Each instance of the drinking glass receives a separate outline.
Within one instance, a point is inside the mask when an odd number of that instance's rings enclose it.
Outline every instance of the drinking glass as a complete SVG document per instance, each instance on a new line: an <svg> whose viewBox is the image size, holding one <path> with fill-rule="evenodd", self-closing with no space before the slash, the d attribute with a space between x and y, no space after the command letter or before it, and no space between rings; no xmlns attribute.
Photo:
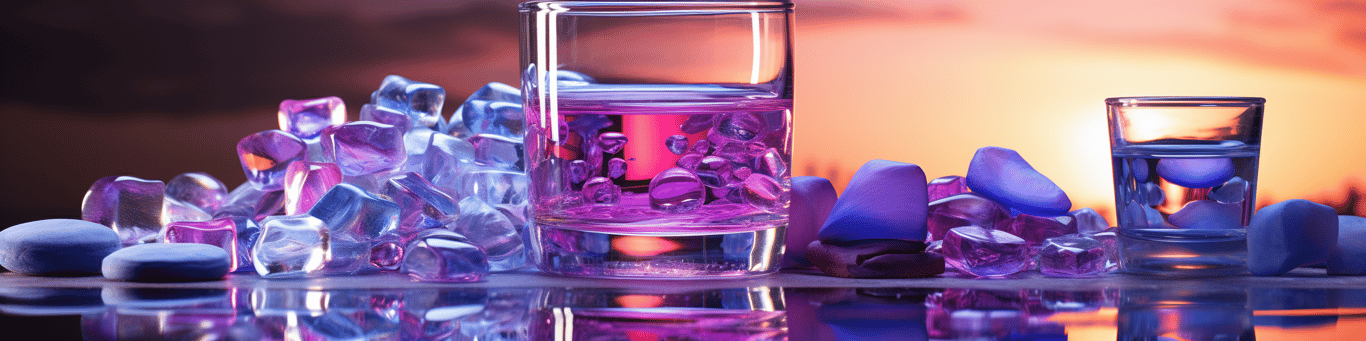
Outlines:
<svg viewBox="0 0 1366 341"><path fill-rule="evenodd" d="M763 275L776 270L782 254L788 217L793 103L791 37L793 4L789 1L529 1L520 6L523 22L521 64L527 128L525 140L534 226L531 235L535 263L543 272L572 276L646 278L697 278Z"/></svg>
<svg viewBox="0 0 1366 341"><path fill-rule="evenodd" d="M1111 142L1121 267L1129 273L1181 276L1217 276L1239 274L1246 271L1246 228L1255 209L1258 162L1260 149L1264 99L1249 97L1127 97L1106 99Z"/></svg>

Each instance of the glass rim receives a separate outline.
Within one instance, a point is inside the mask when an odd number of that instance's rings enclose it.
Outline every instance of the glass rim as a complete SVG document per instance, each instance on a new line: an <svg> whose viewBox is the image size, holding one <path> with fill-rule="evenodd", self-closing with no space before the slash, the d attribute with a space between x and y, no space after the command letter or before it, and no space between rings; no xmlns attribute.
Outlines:
<svg viewBox="0 0 1366 341"><path fill-rule="evenodd" d="M1142 106L1256 106L1265 104L1265 98L1259 97L1215 96L1139 96L1135 97L1113 97L1104 99L1107 106L1121 106L1125 107Z"/></svg>
<svg viewBox="0 0 1366 341"><path fill-rule="evenodd" d="M796 6L791 0L726 1L711 0L707 1L671 1L649 0L636 1L628 0L606 1L578 0L533 0L521 3L518 7L520 11L551 10L584 10L600 12L625 12L675 10L702 11L751 10L779 10L792 9Z"/></svg>

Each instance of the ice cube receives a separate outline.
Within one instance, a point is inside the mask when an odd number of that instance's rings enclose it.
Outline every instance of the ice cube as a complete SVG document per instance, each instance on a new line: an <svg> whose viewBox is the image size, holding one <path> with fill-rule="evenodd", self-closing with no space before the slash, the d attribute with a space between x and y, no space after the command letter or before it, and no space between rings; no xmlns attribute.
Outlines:
<svg viewBox="0 0 1366 341"><path fill-rule="evenodd" d="M1108 229L1110 226L1106 219L1093 209L1087 207L1069 212L1068 215L1072 217L1076 223L1078 233L1086 234L1099 232Z"/></svg>
<svg viewBox="0 0 1366 341"><path fill-rule="evenodd" d="M477 168L474 164L474 146L466 141L446 134L432 134L430 144L426 149L424 163L421 169L416 171L435 185L450 194L454 195L459 187L461 175Z"/></svg>
<svg viewBox="0 0 1366 341"><path fill-rule="evenodd" d="M374 104L366 104L361 107L359 113L360 121L369 121L392 125L401 129L408 130L414 128L411 119L403 112L389 108L378 106Z"/></svg>
<svg viewBox="0 0 1366 341"><path fill-rule="evenodd" d="M488 260L484 252L453 232L445 231L446 234L435 233L422 235L416 238L406 246L402 262L401 271L414 279L421 281L448 282L478 282L490 271Z"/></svg>
<svg viewBox="0 0 1366 341"><path fill-rule="evenodd" d="M767 175L775 178L779 178L786 174L788 170L787 162L779 152L773 148L768 148L754 159L754 170L759 173Z"/></svg>
<svg viewBox="0 0 1366 341"><path fill-rule="evenodd" d="M322 195L306 214L322 220L332 231L342 231L367 238L377 238L398 228L398 219L400 212L399 205L391 201L380 198L355 186L348 184L338 184Z"/></svg>
<svg viewBox="0 0 1366 341"><path fill-rule="evenodd" d="M406 173L389 178L384 185L383 194L400 206L399 230L409 233L425 229L443 226L447 217L457 216L459 212L456 203L451 197L435 188L431 183L414 173Z"/></svg>
<svg viewBox="0 0 1366 341"><path fill-rule="evenodd" d="M501 271L515 269L524 265L526 259L522 239L514 225L501 213L477 198L467 197L459 201L460 215L453 222L446 224L447 228L467 238L471 244L477 246L485 252L491 271Z"/></svg>
<svg viewBox="0 0 1366 341"><path fill-rule="evenodd" d="M778 212L787 207L790 195L778 180L763 174L750 174L742 183L740 195L744 202L749 205L769 212Z"/></svg>
<svg viewBox="0 0 1366 341"><path fill-rule="evenodd" d="M733 175L734 167L729 160L715 156L706 156L701 159L698 165L695 173L705 186L710 187L729 187L738 182L739 179L735 179Z"/></svg>
<svg viewBox="0 0 1366 341"><path fill-rule="evenodd" d="M284 192L285 193L284 202L285 214L290 215L300 214L306 212L325 194L334 186L342 182L342 175L338 166L334 164L303 161L294 161L286 169Z"/></svg>
<svg viewBox="0 0 1366 341"><path fill-rule="evenodd" d="M1014 274L1026 269L1030 262L1030 250L1025 240L1006 232L975 226L965 226L950 229L944 238L941 249L947 264L966 273L981 277L1001 277Z"/></svg>
<svg viewBox="0 0 1366 341"><path fill-rule="evenodd" d="M573 183L580 183L585 181L592 175L588 168L588 163L583 160L573 160L568 163L568 176Z"/></svg>
<svg viewBox="0 0 1366 341"><path fill-rule="evenodd" d="M160 180L146 180L129 176L110 176L98 180L91 185L84 198L81 209L82 220L88 221L111 227L119 236L121 243L125 246L136 244L154 242L159 237L162 224L163 199L166 185Z"/></svg>
<svg viewBox="0 0 1366 341"><path fill-rule="evenodd" d="M445 98L445 90L438 86L427 83L416 82L397 75L390 75L384 79L379 89L371 94L371 102L379 106L403 112L409 116L414 126L420 126L440 130L440 125L444 123L441 113Z"/></svg>
<svg viewBox="0 0 1366 341"><path fill-rule="evenodd" d="M223 248L229 255L229 272L234 271L239 267L239 261L237 239L237 227L232 219L216 219L211 221L201 222L176 222L168 224L162 232L161 240L166 243L196 243L212 245Z"/></svg>
<svg viewBox="0 0 1366 341"><path fill-rule="evenodd" d="M302 139L309 140L314 140L318 138L324 128L343 124L346 120L346 110L342 99L332 96L320 98L297 100L285 100L280 103L278 113L278 118L281 130L288 132Z"/></svg>
<svg viewBox="0 0 1366 341"><path fill-rule="evenodd" d="M269 130L250 135L240 140L237 146L237 153L247 179L260 188L267 191L279 190L283 188L283 176L287 165L291 162L307 159L307 146L302 140L286 132L278 130Z"/></svg>
<svg viewBox="0 0 1366 341"><path fill-rule="evenodd" d="M459 112L463 124L469 135L484 134L492 134L514 139L519 139L524 136L525 114L520 102L508 102L477 100L469 100L462 105Z"/></svg>
<svg viewBox="0 0 1366 341"><path fill-rule="evenodd" d="M1030 247L1037 247L1042 245L1046 239L1056 237L1072 234L1076 233L1075 226L1070 226L1056 219L1048 217L1040 217L1027 214L1020 214L1013 217L999 221L995 225L995 229L1010 233L1025 240Z"/></svg>
<svg viewBox="0 0 1366 341"><path fill-rule="evenodd" d="M365 121L357 121L325 129L322 138L322 147L325 154L339 166L342 174L349 176L356 176L391 171L403 165L407 157L404 144L404 129L381 123Z"/></svg>
<svg viewBox="0 0 1366 341"><path fill-rule="evenodd" d="M212 219L212 214L192 205L164 197L163 202L162 211L160 215L161 219L161 224L164 226L173 222L200 222L207 221Z"/></svg>
<svg viewBox="0 0 1366 341"><path fill-rule="evenodd" d="M713 128L716 115L691 115L680 126L680 131L686 134L697 134L707 130Z"/></svg>
<svg viewBox="0 0 1366 341"><path fill-rule="evenodd" d="M459 193L463 196L474 197L492 205L507 204L519 205L527 203L530 180L524 173L498 170L479 170L460 175L462 184Z"/></svg>
<svg viewBox="0 0 1366 341"><path fill-rule="evenodd" d="M175 200L198 208L205 212L214 213L223 205L228 195L226 187L221 181L205 173L184 173L177 176L166 183L165 199Z"/></svg>
<svg viewBox="0 0 1366 341"><path fill-rule="evenodd" d="M1104 246L1100 241L1086 236L1078 235L1068 235L1045 239L1039 254L1039 264L1040 270L1044 275L1054 277L1093 277L1105 273L1107 269L1107 258Z"/></svg>
<svg viewBox="0 0 1366 341"><path fill-rule="evenodd" d="M721 114L716 116L716 126L713 130L721 135L731 139L742 141L750 141L754 140L767 132L766 128L767 126L762 117L753 112L746 111L740 112Z"/></svg>
<svg viewBox="0 0 1366 341"><path fill-rule="evenodd" d="M957 227L970 225L990 228L994 228L997 222L1009 218L1009 212L994 201L972 193L962 193L937 200L929 203L928 208L927 220L928 240L942 240L948 230Z"/></svg>
<svg viewBox="0 0 1366 341"><path fill-rule="evenodd" d="M486 134L477 134L466 140L473 145L475 152L475 160L486 165L493 165L507 168L513 170L522 170L524 166L522 158L523 152L523 143L521 139L512 139L496 135Z"/></svg>
<svg viewBox="0 0 1366 341"><path fill-rule="evenodd" d="M261 221L261 233L252 250L253 263L258 274L266 278L300 277L321 270L327 257L326 245L328 241L327 228L322 220L307 215L296 215L292 216L271 216Z"/></svg>
<svg viewBox="0 0 1366 341"><path fill-rule="evenodd" d="M966 184L966 179L960 176L950 175L933 179L927 184L928 198L931 202L954 195L970 192Z"/></svg>

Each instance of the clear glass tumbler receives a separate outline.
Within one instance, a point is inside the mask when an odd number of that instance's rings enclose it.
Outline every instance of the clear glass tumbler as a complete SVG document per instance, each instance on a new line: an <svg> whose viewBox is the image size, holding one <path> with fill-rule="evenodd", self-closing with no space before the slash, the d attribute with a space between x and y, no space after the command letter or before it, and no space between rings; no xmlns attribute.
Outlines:
<svg viewBox="0 0 1366 341"><path fill-rule="evenodd" d="M700 278L762 275L775 271L782 255L788 217L793 103L791 35L794 5L787 1L532 1L520 5L523 23L521 59L527 130L525 142L531 187L533 258L543 272L573 276L643 278Z"/></svg>
<svg viewBox="0 0 1366 341"><path fill-rule="evenodd" d="M1255 209L1264 99L1247 97L1129 97L1106 99L1111 143L1121 265L1127 273L1178 276L1222 276L1246 273L1246 227Z"/></svg>

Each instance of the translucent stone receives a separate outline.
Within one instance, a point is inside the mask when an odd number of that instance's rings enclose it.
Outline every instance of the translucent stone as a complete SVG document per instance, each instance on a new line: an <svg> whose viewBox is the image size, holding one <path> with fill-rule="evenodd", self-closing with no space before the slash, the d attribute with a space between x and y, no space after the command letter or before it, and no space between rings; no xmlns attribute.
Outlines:
<svg viewBox="0 0 1366 341"><path fill-rule="evenodd" d="M997 221L1007 219L1010 215L1003 207L991 200L971 193L962 193L930 202L928 208L927 220L928 240L942 240L948 230L956 227L973 225L983 227L994 227Z"/></svg>
<svg viewBox="0 0 1366 341"><path fill-rule="evenodd" d="M520 102L489 101L483 100L469 100L462 105L459 111L463 125L470 135L481 134L491 134L516 139L524 137L525 114Z"/></svg>
<svg viewBox="0 0 1366 341"><path fill-rule="evenodd" d="M692 153L681 156L676 163L676 166L689 170L696 170L701 163L701 160L705 157L701 154L695 154Z"/></svg>
<svg viewBox="0 0 1366 341"><path fill-rule="evenodd" d="M963 272L981 277L1001 277L1017 273L1026 269L1030 262L1030 250L1025 240L1006 232L974 226L964 226L950 229L944 238L941 249L947 264Z"/></svg>
<svg viewBox="0 0 1366 341"><path fill-rule="evenodd" d="M717 115L715 131L719 134L732 139L743 141L749 141L754 140L766 132L766 125L762 117L756 113L748 111Z"/></svg>
<svg viewBox="0 0 1366 341"><path fill-rule="evenodd" d="M1119 249L1117 243L1118 239L1116 229L1112 228L1106 230L1093 233L1087 234L1091 238L1101 242L1106 256L1105 272L1112 272L1120 268L1120 260Z"/></svg>
<svg viewBox="0 0 1366 341"><path fill-rule="evenodd" d="M288 166L286 171L284 191L284 208L287 215L300 214L306 212L326 193L334 186L342 182L342 175L338 166L331 163L322 163L303 161L295 161Z"/></svg>
<svg viewBox="0 0 1366 341"><path fill-rule="evenodd" d="M523 152L523 142L519 139L512 139L496 135L486 134L477 134L466 140L474 146L475 156L475 160L487 165L495 165L514 170L522 170L524 166L522 158Z"/></svg>
<svg viewBox="0 0 1366 341"><path fill-rule="evenodd" d="M566 122L566 127L582 136L586 140L596 135L601 130L613 125L612 121L604 115L598 114L585 114L583 115L575 115L573 120Z"/></svg>
<svg viewBox="0 0 1366 341"><path fill-rule="evenodd" d="M1247 199L1247 194L1249 190L1249 183L1245 180L1239 177L1233 177L1227 182L1219 186L1209 193L1208 198L1225 204L1237 204Z"/></svg>
<svg viewBox="0 0 1366 341"><path fill-rule="evenodd" d="M395 126L405 130L412 129L412 120L404 113L394 109L378 106L374 104L364 104L359 111L359 117L361 121L371 121Z"/></svg>
<svg viewBox="0 0 1366 341"><path fill-rule="evenodd" d="M419 230L444 226L443 221L459 213L456 203L451 197L435 188L431 183L414 173L407 173L389 178L384 187L383 194L399 205L400 209L399 228L406 233Z"/></svg>
<svg viewBox="0 0 1366 341"><path fill-rule="evenodd" d="M1168 217L1167 222L1174 226L1185 229L1242 229L1242 206L1235 204L1226 204L1211 200L1196 200L1188 203L1179 210Z"/></svg>
<svg viewBox="0 0 1366 341"><path fill-rule="evenodd" d="M651 207L657 210L673 213L684 213L693 211L702 205L705 198L704 186L697 175L686 169L676 167L659 172L651 181L648 189Z"/></svg>
<svg viewBox="0 0 1366 341"><path fill-rule="evenodd" d="M619 178L625 175L628 168L627 162L623 159L619 158L613 158L608 161L608 177L613 178Z"/></svg>
<svg viewBox="0 0 1366 341"><path fill-rule="evenodd" d="M1068 213L1074 220L1078 233L1096 233L1107 229L1111 226L1106 219L1093 209L1086 207Z"/></svg>
<svg viewBox="0 0 1366 341"><path fill-rule="evenodd" d="M254 263L252 257L252 250L260 236L260 230L259 226L255 221L238 217L228 217L235 222L237 230L236 239L237 253L237 262L238 264L236 272L255 272Z"/></svg>
<svg viewBox="0 0 1366 341"><path fill-rule="evenodd" d="M271 216L260 222L261 233L252 250L253 264L258 274L266 278L300 277L318 271L323 268L327 255L328 230L323 221L309 215L296 215L292 216Z"/></svg>
<svg viewBox="0 0 1366 341"><path fill-rule="evenodd" d="M413 125L431 128L444 128L439 126L444 123L441 114L445 99L445 90L438 86L427 83L416 82L397 75L390 75L384 79L379 89L371 94L371 103L405 113L409 116Z"/></svg>
<svg viewBox="0 0 1366 341"><path fill-rule="evenodd" d="M714 126L714 120L716 115L692 115L680 125L680 131L686 134L697 134L706 131Z"/></svg>
<svg viewBox="0 0 1366 341"><path fill-rule="evenodd" d="M955 195L970 192L966 184L966 179L960 176L951 175L930 180L927 186L930 202Z"/></svg>
<svg viewBox="0 0 1366 341"><path fill-rule="evenodd" d="M322 145L324 153L339 166L342 174L349 176L363 175L395 170L405 163L406 157L404 142L405 130L388 124L365 121L356 121L325 129L322 138Z"/></svg>
<svg viewBox="0 0 1366 341"><path fill-rule="evenodd" d="M285 100L280 103L278 113L280 129L305 140L317 139L324 128L345 123L346 119L346 109L342 99L332 96L320 98L297 100Z"/></svg>
<svg viewBox="0 0 1366 341"><path fill-rule="evenodd" d="M706 140L699 140L690 147L687 152L694 154L705 155L711 151L712 143Z"/></svg>
<svg viewBox="0 0 1366 341"><path fill-rule="evenodd" d="M1120 226L1144 227L1157 228L1175 228L1166 222L1161 212L1152 207L1135 201L1131 201L1126 204L1124 209L1127 210L1127 215L1120 215Z"/></svg>
<svg viewBox="0 0 1366 341"><path fill-rule="evenodd" d="M391 201L380 198L355 186L348 184L338 184L320 197L307 214L323 221L331 231L342 231L367 238L376 238L398 229L398 219L400 212L399 205Z"/></svg>
<svg viewBox="0 0 1366 341"><path fill-rule="evenodd" d="M212 245L220 247L228 252L230 260L229 271L235 271L239 265L237 238L237 227L232 219L217 219L204 222L177 222L169 224L162 232L161 240L166 243L195 243Z"/></svg>
<svg viewBox="0 0 1366 341"><path fill-rule="evenodd" d="M1107 272L1107 258L1104 246L1100 241L1086 236L1078 235L1069 235L1049 238L1044 242L1039 254L1039 264L1040 270L1045 276L1062 277L1093 277Z"/></svg>
<svg viewBox="0 0 1366 341"><path fill-rule="evenodd" d="M307 156L307 147L304 142L291 134L278 130L269 130L250 135L240 140L236 147L237 153L247 179L262 189L268 191L279 190L283 188L283 175L288 164L294 161L305 160Z"/></svg>
<svg viewBox="0 0 1366 341"><path fill-rule="evenodd" d="M750 142L730 141L727 142L715 144L715 149L712 153L712 155L721 157L732 162L743 164L751 164L759 155L765 151L767 147L763 144L758 142Z"/></svg>
<svg viewBox="0 0 1366 341"><path fill-rule="evenodd" d="M85 195L81 208L82 220L88 221L111 227L119 236L121 243L125 246L136 244L154 242L159 237L162 224L163 201L166 184L157 180L146 180L129 176L112 176L99 179L93 183Z"/></svg>
<svg viewBox="0 0 1366 341"><path fill-rule="evenodd" d="M594 177L586 182L583 186L582 191L585 199L588 203L601 204L616 204L620 202L622 190L609 179L602 177Z"/></svg>
<svg viewBox="0 0 1366 341"><path fill-rule="evenodd" d="M383 270L398 270L401 264L404 251L403 247L398 241L385 241L376 243L371 247L371 255L370 262L376 267Z"/></svg>
<svg viewBox="0 0 1366 341"><path fill-rule="evenodd" d="M745 204L771 212L776 212L783 208L786 208L790 197L788 192L779 181L769 176L757 173L748 175L742 183L740 194Z"/></svg>
<svg viewBox="0 0 1366 341"><path fill-rule="evenodd" d="M473 197L493 205L504 204L522 205L527 203L530 180L524 173L498 170L481 170L469 172L461 175L461 184L459 192L462 196Z"/></svg>
<svg viewBox="0 0 1366 341"><path fill-rule="evenodd" d="M996 229L1010 233L1025 240L1030 247L1037 247L1042 245L1046 239L1077 233L1072 225L1072 229L1066 224L1056 219L1047 217L1039 217L1027 214L1020 214L1013 217L999 221L994 225Z"/></svg>
<svg viewBox="0 0 1366 341"><path fill-rule="evenodd" d="M452 194L451 190L459 188L462 174L473 168L474 158L474 146L466 141L446 134L432 134L429 146L426 148L424 165L418 173L438 187Z"/></svg>
<svg viewBox="0 0 1366 341"><path fill-rule="evenodd" d="M228 191L223 183L217 179L205 173L184 173L177 176L166 183L165 198L169 200L175 200L198 208L206 212L212 213L217 211L227 199Z"/></svg>
<svg viewBox="0 0 1366 341"><path fill-rule="evenodd" d="M568 171L569 179L574 183L580 183L586 181L591 175L586 161L582 160L574 160L568 163Z"/></svg>
<svg viewBox="0 0 1366 341"><path fill-rule="evenodd" d="M599 135L598 140L599 145L605 153L614 154L622 151L628 140L627 136L618 132L608 132Z"/></svg>
<svg viewBox="0 0 1366 341"><path fill-rule="evenodd" d="M672 135L666 139L665 144L666 148L676 155L682 155L688 148L688 138L683 135Z"/></svg>
<svg viewBox="0 0 1366 341"><path fill-rule="evenodd" d="M522 239L515 226L500 212L477 198L467 197L459 202L460 216L445 227L467 238L471 244L479 247L486 254L490 271L501 271L519 268L526 264L525 250Z"/></svg>
<svg viewBox="0 0 1366 341"><path fill-rule="evenodd" d="M212 219L212 215L195 206L172 199L164 198L160 218L163 226L173 222L200 222L207 221Z"/></svg>
<svg viewBox="0 0 1366 341"><path fill-rule="evenodd" d="M406 246L401 268L402 272L419 281L446 282L478 282L490 272L488 260L484 252L477 247L461 239L439 234L433 234L416 238Z"/></svg>
<svg viewBox="0 0 1366 341"><path fill-rule="evenodd" d="M788 166L782 155L775 148L769 148L755 158L753 170L758 173L767 175L776 178L783 176L788 172Z"/></svg>
<svg viewBox="0 0 1366 341"><path fill-rule="evenodd" d="M1145 183L1140 185L1139 189L1141 197L1146 199L1147 205L1154 206L1162 205L1165 201L1166 197L1165 191L1162 190L1160 186L1155 183Z"/></svg>
<svg viewBox="0 0 1366 341"><path fill-rule="evenodd" d="M1157 175L1170 182L1188 188L1210 188L1225 183L1234 177L1234 168L1230 158L1163 158L1157 162L1156 170Z"/></svg>
<svg viewBox="0 0 1366 341"><path fill-rule="evenodd" d="M702 158L696 169L696 177L700 179L703 184L708 187L726 187L738 181L733 176L734 167L730 161L720 157L712 156L708 156Z"/></svg>

